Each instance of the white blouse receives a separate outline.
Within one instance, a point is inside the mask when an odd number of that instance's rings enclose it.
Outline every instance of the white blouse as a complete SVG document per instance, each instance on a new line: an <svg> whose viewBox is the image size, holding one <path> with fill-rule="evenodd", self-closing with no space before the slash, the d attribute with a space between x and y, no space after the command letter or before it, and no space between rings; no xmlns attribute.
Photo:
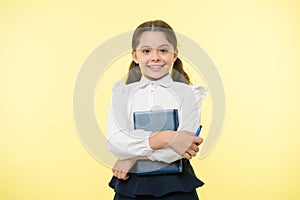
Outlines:
<svg viewBox="0 0 300 200"><path fill-rule="evenodd" d="M107 145L108 149L121 160L127 159L139 156L146 156L151 160L163 161L169 163L177 160L183 157L169 147L161 148L163 149L153 150L149 144L149 137L152 132L141 130L134 130L133 125L133 113L137 111L143 111L169 109L178 109L179 125L178 130L186 130L194 132L200 124L200 119L201 103L207 93L207 89L200 85L192 86L182 83L173 81L170 75L168 75L157 81L151 81L143 76L140 81L126 85L119 81L114 84L113 90L113 94L111 102L111 106L108 113L108 121L107 128L108 132Z"/></svg>

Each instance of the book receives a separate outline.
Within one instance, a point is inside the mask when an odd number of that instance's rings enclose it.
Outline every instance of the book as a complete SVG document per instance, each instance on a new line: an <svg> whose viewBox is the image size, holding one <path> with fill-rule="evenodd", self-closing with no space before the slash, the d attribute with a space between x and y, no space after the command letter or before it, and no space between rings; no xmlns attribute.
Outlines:
<svg viewBox="0 0 300 200"><path fill-rule="evenodd" d="M177 131L179 125L178 116L178 109L165 109L167 110L144 111L138 111L133 113L134 129L143 129L141 130L156 132L164 130L170 130ZM140 175L147 175L164 174L179 173L183 171L182 166L182 158L172 163L167 163L160 161L142 160L138 160L131 171Z"/></svg>

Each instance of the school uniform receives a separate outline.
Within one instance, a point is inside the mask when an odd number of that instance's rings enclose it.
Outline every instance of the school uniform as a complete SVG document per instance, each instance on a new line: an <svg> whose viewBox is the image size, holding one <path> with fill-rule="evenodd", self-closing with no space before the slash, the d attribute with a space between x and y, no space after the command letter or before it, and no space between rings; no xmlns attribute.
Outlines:
<svg viewBox="0 0 300 200"><path fill-rule="evenodd" d="M139 111L143 111L167 109L178 109L179 126L177 130L185 130L194 132L200 124L200 118L201 102L206 95L206 89L201 86L192 87L183 83L173 81L170 75L168 75L156 81L151 81L142 76L141 81L125 85L118 81L113 88L113 94L109 114L107 128L108 131L107 144L108 149L120 159L128 159L139 156L144 156L153 161L162 161L170 163L183 158L178 154L171 148L167 147L156 150L152 149L149 144L150 131L138 130L134 130L133 125L133 113ZM198 199L196 188L202 186L204 183L196 177L192 167L188 159L183 159L183 172L175 174L153 175L145 175L141 176L134 173L129 173L129 180L120 180L115 177L113 177L108 185L116 191L115 200L151 199L194 200Z"/></svg>

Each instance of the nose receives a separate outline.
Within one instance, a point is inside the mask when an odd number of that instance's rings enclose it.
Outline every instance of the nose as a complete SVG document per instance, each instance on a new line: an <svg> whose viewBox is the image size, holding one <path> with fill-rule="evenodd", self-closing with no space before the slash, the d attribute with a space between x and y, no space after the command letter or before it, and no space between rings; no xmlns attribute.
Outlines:
<svg viewBox="0 0 300 200"><path fill-rule="evenodd" d="M153 50L152 53L151 61L153 62L157 62L160 61L160 57L159 52L156 48L156 50Z"/></svg>

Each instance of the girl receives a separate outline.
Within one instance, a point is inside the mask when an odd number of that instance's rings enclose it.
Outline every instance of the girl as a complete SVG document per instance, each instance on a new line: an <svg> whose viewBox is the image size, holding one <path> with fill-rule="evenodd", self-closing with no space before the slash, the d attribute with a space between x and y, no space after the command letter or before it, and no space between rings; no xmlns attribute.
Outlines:
<svg viewBox="0 0 300 200"><path fill-rule="evenodd" d="M189 86L190 82L189 78L183 69L182 63L178 57L177 40L173 29L166 23L159 20L142 23L135 31L132 40L132 56L133 60L129 69L129 74L125 85L120 81L116 83L113 88L113 93L110 110L109 109L107 146L111 152L115 154L119 159L113 168L114 175L109 184L115 191L115 200L140 200L145 199L150 200L154 199L167 200L194 200L198 199L196 188L205 184L197 178L189 161L199 150L198 146L203 142L202 138L194 136L195 132L199 124L201 105L201 101L206 94L205 88L200 86L196 87ZM134 112L138 111L155 110L158 109L178 109L179 125L177 132L168 130L157 132L152 132L140 130L134 130L132 117ZM181 173L158 175L148 175L140 176L129 171L136 161L142 159L146 159L154 161L162 161L170 163L183 158L183 172Z"/></svg>

